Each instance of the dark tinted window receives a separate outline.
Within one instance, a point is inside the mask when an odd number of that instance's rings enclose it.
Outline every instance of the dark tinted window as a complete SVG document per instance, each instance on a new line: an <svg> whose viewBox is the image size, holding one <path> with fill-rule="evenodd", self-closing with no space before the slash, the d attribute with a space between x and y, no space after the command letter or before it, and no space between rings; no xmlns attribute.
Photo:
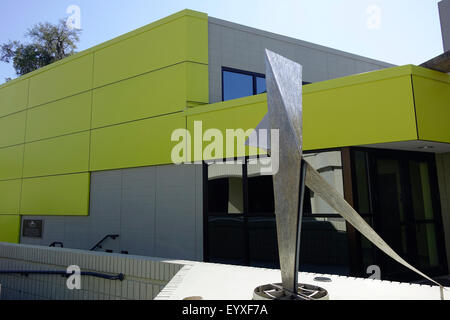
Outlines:
<svg viewBox="0 0 450 320"><path fill-rule="evenodd" d="M223 71L223 100L225 101L239 98L253 95L253 76L241 73L227 71Z"/></svg>
<svg viewBox="0 0 450 320"><path fill-rule="evenodd" d="M227 177L222 179L210 180L208 182L208 207L211 213L228 213L228 193L229 185Z"/></svg>
<svg viewBox="0 0 450 320"><path fill-rule="evenodd" d="M263 77L256 77L256 93L259 94L266 92L266 79Z"/></svg>
<svg viewBox="0 0 450 320"><path fill-rule="evenodd" d="M265 93L267 91L265 75L257 73L241 70L239 70L223 67L222 74L223 79L222 83L223 93L223 101L225 101L240 98L257 94ZM309 82L303 82L303 85L311 83Z"/></svg>
<svg viewBox="0 0 450 320"><path fill-rule="evenodd" d="M248 177L248 200L249 212L250 214L271 213L275 212L274 198L273 187L273 180L272 176L259 176L255 177Z"/></svg>
<svg viewBox="0 0 450 320"><path fill-rule="evenodd" d="M246 264L246 249L245 244L246 238L244 224L244 218L240 216L225 215L227 216L212 216L208 217L208 243L207 243L209 255L209 260L210 262L240 265Z"/></svg>

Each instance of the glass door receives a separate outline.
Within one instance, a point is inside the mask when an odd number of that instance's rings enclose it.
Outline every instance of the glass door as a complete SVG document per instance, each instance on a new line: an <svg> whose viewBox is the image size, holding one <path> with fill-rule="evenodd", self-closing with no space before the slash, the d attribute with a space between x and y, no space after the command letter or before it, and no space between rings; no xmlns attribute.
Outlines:
<svg viewBox="0 0 450 320"><path fill-rule="evenodd" d="M425 153L392 151L373 149L354 149L353 154L353 173L355 206L386 242L407 261L421 270L431 275L441 275L445 273L446 267L446 262L441 219L434 155ZM382 278L392 280L413 280L418 277L367 242L364 237L360 237L358 258L360 274L364 274L364 270L371 264L380 265Z"/></svg>
<svg viewBox="0 0 450 320"><path fill-rule="evenodd" d="M376 156L375 161L374 187L375 205L375 222L380 235L394 250L407 260L411 262L410 255L411 249L408 245L406 228L409 228L406 217L407 197L404 188L401 160L388 158L381 156ZM387 276L392 276L402 271L402 266L384 254L378 254L378 260L383 273Z"/></svg>
<svg viewBox="0 0 450 320"><path fill-rule="evenodd" d="M436 225L436 210L433 199L432 185L430 179L430 169L427 161L409 160L409 173L411 197L411 224L412 224L410 232L415 234L415 242L413 246L415 250L413 259L416 261L418 267L422 269L431 269L440 270L440 263L437 240Z"/></svg>

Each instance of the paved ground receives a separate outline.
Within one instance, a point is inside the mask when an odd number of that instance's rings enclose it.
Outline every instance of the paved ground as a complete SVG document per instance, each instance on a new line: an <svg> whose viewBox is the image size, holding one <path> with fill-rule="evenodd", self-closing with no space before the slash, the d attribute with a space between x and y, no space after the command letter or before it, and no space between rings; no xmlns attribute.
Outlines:
<svg viewBox="0 0 450 320"><path fill-rule="evenodd" d="M207 300L251 300L253 296L253 290L258 286L271 283L280 283L281 279L279 270L217 264L194 262L181 262L185 265L161 292L156 299L172 299L179 300L193 296L200 296ZM420 300L440 300L440 288L435 286L385 281L324 274L299 272L299 282L310 284L323 287L328 291L331 300L376 300L380 299L397 300L409 299ZM320 282L313 279L317 277L329 277L332 282ZM450 300L450 288L446 288L444 292L444 298Z"/></svg>

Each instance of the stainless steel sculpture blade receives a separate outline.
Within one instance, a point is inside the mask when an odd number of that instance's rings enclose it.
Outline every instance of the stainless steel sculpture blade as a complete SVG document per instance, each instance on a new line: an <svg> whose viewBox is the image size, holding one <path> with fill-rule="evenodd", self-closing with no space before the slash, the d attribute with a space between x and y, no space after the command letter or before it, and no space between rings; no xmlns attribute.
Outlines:
<svg viewBox="0 0 450 320"><path fill-rule="evenodd" d="M300 233L301 218L299 211L300 180L302 151L302 66L266 49L266 80L269 117L271 129L278 129L280 138L279 145L279 171L273 176L276 222L281 274L283 289L293 293L297 293L298 283L298 254L300 242Z"/></svg>
<svg viewBox="0 0 450 320"><path fill-rule="evenodd" d="M311 165L307 164L306 180L306 184L311 190L325 201L334 209L348 222L377 247L393 259L404 266L439 286L442 286L440 284L408 263L395 252L367 223L350 205L335 188L328 184L328 183Z"/></svg>

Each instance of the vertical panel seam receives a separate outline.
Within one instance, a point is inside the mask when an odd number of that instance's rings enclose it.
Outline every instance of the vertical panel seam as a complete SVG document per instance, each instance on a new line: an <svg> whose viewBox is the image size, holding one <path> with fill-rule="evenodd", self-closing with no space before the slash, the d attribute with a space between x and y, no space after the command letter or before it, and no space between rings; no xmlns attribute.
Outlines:
<svg viewBox="0 0 450 320"><path fill-rule="evenodd" d="M153 203L154 209L153 236L153 255L157 255L156 251L157 247L156 240L157 242L157 230L156 226L157 220L157 195L158 181L157 176L158 178L158 166L155 166L154 173L154 182L155 186L154 191L154 199Z"/></svg>
<svg viewBox="0 0 450 320"><path fill-rule="evenodd" d="M416 102L414 88L413 80L413 76L411 73L410 77L411 83L412 95L414 111L415 123L416 128L416 132L417 140L420 140L419 135L419 131L417 115Z"/></svg>
<svg viewBox="0 0 450 320"><path fill-rule="evenodd" d="M27 82L28 83L27 88L27 101L26 105L27 105L25 117L25 128L23 146L22 162L21 183L20 193L19 200L19 208L18 212L19 218L21 213L22 205L23 187L24 175L25 155L25 151L27 127L28 113L29 104L30 86L30 81L31 77L30 77ZM19 233L18 238L19 236L19 243L20 241L20 230L19 228Z"/></svg>
<svg viewBox="0 0 450 320"><path fill-rule="evenodd" d="M88 161L88 171L90 171L91 157L91 148L92 142L91 144L92 136L92 128L93 108L93 98L94 88L93 90L94 82L94 78L95 58L95 52L93 52L92 57L91 83L90 94L91 94L90 101L90 117L89 136L89 142Z"/></svg>
<svg viewBox="0 0 450 320"><path fill-rule="evenodd" d="M118 237L119 247L121 251L123 249L121 241L122 237L122 236L120 233L122 229L122 225L123 219L122 220L123 210L122 211L123 204L123 200L124 194L123 196L124 190L123 183L124 169L120 169L120 190L121 196L120 196L119 215L119 239Z"/></svg>

